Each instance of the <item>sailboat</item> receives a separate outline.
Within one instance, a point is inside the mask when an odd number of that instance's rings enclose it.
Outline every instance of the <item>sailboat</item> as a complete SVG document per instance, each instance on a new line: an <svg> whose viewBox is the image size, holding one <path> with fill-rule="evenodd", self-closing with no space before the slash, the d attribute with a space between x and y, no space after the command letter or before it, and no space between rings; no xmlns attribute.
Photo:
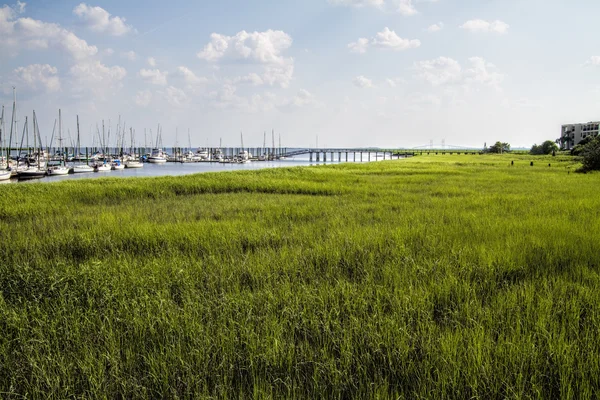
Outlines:
<svg viewBox="0 0 600 400"><path fill-rule="evenodd" d="M250 161L251 155L248 151L244 150L243 135L243 133L241 133L241 143L242 147L240 151L237 156L237 162L240 163L249 163Z"/></svg>
<svg viewBox="0 0 600 400"><path fill-rule="evenodd" d="M128 158L124 163L125 167L128 168L141 168L143 167L143 163L138 159L132 158ZM134 141L133 130L130 126L131 145L131 149L130 153L135 157L134 151L135 147L134 146Z"/></svg>
<svg viewBox="0 0 600 400"><path fill-rule="evenodd" d="M11 176L11 172L7 170L8 166L7 159L8 161L8 154L5 160L3 153L4 145L5 128L4 105L2 108L2 113L0 119L0 181L8 180Z"/></svg>
<svg viewBox="0 0 600 400"><path fill-rule="evenodd" d="M39 133L35 111L33 111L33 129L34 147L34 151L33 158L29 156L28 163L28 168L18 171L18 176L20 180L36 179L43 178L46 174L46 170L42 166L42 159L41 140L39 140ZM26 116L24 132L28 138L28 122ZM40 142L40 148L38 148L38 142Z"/></svg>
<svg viewBox="0 0 600 400"><path fill-rule="evenodd" d="M65 165L57 165L55 166L49 166L46 173L50 176L67 175L71 169ZM61 111L59 108L59 123L58 138L59 148L62 149L62 140L63 142L62 133L62 122Z"/></svg>
<svg viewBox="0 0 600 400"><path fill-rule="evenodd" d="M159 145L159 143L162 144L161 135L161 133L160 124L157 131L157 138L156 143L157 147L153 148L151 153L147 160L149 163L153 163L162 164L167 162L167 156Z"/></svg>
<svg viewBox="0 0 600 400"><path fill-rule="evenodd" d="M94 172L94 168L92 167L86 163L81 163L79 164L75 164L73 167L73 173L89 173ZM81 154L80 144L80 140L79 119L77 114L77 155L79 159ZM87 150L86 153L87 155Z"/></svg>
<svg viewBox="0 0 600 400"><path fill-rule="evenodd" d="M266 151L266 130L264 133L263 143L263 147L262 151L263 153L258 156L258 161L265 161L267 160Z"/></svg>
<svg viewBox="0 0 600 400"><path fill-rule="evenodd" d="M112 166L107 161L107 153L104 138L105 140L105 133L104 120L103 123L103 137L100 137L100 133L98 127L97 128L97 132L101 143L103 147L102 157L103 161L102 162L98 162L100 157L98 157L98 161L95 163L94 167L94 171L97 172L109 172L112 170Z"/></svg>

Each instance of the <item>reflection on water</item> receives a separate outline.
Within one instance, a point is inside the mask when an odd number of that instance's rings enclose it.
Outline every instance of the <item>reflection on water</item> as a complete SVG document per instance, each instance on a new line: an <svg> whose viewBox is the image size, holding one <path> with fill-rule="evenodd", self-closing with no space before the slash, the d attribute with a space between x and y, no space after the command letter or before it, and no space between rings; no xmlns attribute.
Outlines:
<svg viewBox="0 0 600 400"><path fill-rule="evenodd" d="M288 159L276 161L257 161L243 164L231 163L202 162L196 163L175 163L155 164L145 163L143 168L138 168L100 172L72 174L61 176L55 176L27 181L23 181L18 183L54 182L77 179L86 179L104 177L142 177L165 176L172 176L185 175L197 173L230 171L243 170L254 170L268 168L274 168L317 165L338 164L337 157L335 161L322 162L311 161L307 157L296 157ZM373 153L372 153L371 161L382 160ZM1 183L13 183L18 182L15 178ZM367 154L364 152L363 161L367 162ZM342 156L342 163L346 159ZM352 162L350 156L348 162Z"/></svg>

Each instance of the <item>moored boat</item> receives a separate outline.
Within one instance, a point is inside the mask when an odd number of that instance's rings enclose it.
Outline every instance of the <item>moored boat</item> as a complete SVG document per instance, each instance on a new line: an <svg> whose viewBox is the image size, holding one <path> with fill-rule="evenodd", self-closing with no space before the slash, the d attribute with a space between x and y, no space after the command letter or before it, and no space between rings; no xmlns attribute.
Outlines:
<svg viewBox="0 0 600 400"><path fill-rule="evenodd" d="M47 175L52 176L66 175L70 172L70 168L66 166L56 165L58 166L52 166L48 167L47 171Z"/></svg>
<svg viewBox="0 0 600 400"><path fill-rule="evenodd" d="M74 174L75 173L90 173L94 172L94 168L86 164L76 164L78 165L74 165L72 170Z"/></svg>

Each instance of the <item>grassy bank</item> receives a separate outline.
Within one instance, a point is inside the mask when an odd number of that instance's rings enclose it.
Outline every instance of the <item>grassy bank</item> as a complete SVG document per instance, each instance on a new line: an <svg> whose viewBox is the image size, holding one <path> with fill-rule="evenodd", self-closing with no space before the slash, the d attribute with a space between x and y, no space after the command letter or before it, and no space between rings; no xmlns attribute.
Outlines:
<svg viewBox="0 0 600 400"><path fill-rule="evenodd" d="M600 235L600 174L575 175L569 159L520 156L453 156L422 157L368 164L205 174L185 177L120 180L108 179L0 187L0 398L126 397L305 398L590 398L600 386L600 288L598 242Z"/></svg>

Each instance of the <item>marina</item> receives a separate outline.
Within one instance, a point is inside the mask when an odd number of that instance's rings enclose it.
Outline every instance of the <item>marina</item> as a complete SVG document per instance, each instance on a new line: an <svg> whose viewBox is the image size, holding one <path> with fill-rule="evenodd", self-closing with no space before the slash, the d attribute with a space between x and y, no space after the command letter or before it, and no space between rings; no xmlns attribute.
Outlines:
<svg viewBox="0 0 600 400"><path fill-rule="evenodd" d="M241 163L237 162L204 161L192 162L171 161L162 163L153 163L137 161L126 161L122 168L101 168L104 164L100 162L100 168L95 168L85 163L78 163L73 165L69 162L67 163L68 173L60 174L49 172L46 179L36 179L35 182L53 182L77 179L85 179L101 177L115 177L124 178L166 176L176 176L200 173L245 170L253 170L269 168L281 168L301 166L322 165L326 164L339 163L338 159L333 160L329 157L326 161L322 156L318 162L315 156L312 161L309 156L303 154L277 160L254 161ZM373 152L363 154L363 162L383 160L383 154ZM0 183L22 182L22 178L13 173L13 179L0 180ZM50 164L58 162L53 160ZM341 162L345 162L343 157Z"/></svg>

